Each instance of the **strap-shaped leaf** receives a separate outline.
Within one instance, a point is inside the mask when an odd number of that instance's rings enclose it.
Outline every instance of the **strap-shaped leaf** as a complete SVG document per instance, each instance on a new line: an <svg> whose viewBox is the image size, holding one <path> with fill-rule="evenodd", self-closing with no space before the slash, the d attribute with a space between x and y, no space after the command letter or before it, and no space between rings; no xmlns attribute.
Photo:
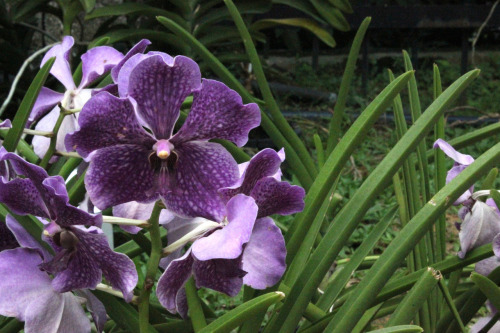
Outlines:
<svg viewBox="0 0 500 333"><path fill-rule="evenodd" d="M104 7L96 8L93 11L86 15L85 20L88 20L96 18L110 16L133 15L140 15L163 16L167 17L173 20L187 29L187 22L180 16L170 11L158 8L141 3L133 2L121 3L123 4L109 5Z"/></svg>
<svg viewBox="0 0 500 333"><path fill-rule="evenodd" d="M339 9L336 8L329 4L328 2L320 0L311 0L311 2L319 14L332 26L337 29L341 31L349 31L350 29L349 24Z"/></svg>
<svg viewBox="0 0 500 333"><path fill-rule="evenodd" d="M328 1L332 4L337 8L344 12L344 13L351 14L353 13L353 10L349 1L350 0L330 0Z"/></svg>
<svg viewBox="0 0 500 333"><path fill-rule="evenodd" d="M276 303L285 297L285 294L281 292L271 292L255 298L247 302L228 312L214 321L203 329L198 332L201 333L217 333L230 332L235 328L239 326L248 320L251 320L255 315L260 313L272 305Z"/></svg>
<svg viewBox="0 0 500 333"><path fill-rule="evenodd" d="M479 70L474 70L464 75L453 84L437 99L429 107L387 155L356 192L351 199L336 216L332 225L305 266L281 309L277 319L269 330L273 332L273 328L286 324L282 328L282 332L290 332L294 329L310 299L312 298L317 287L347 240L369 208L375 198L390 182L393 176L405 160L431 128L437 119L457 96L478 76ZM354 325L363 312L358 308L351 308L349 315L345 315L344 306L338 311L343 313L346 323L348 317L353 316L357 318L348 322ZM380 265L385 261L378 260L373 267ZM373 278L362 280L366 283L373 281ZM387 256L394 252L385 251L383 255ZM379 278L382 279L389 279L390 275ZM481 169L479 166L470 170ZM351 327L343 330L349 332ZM393 263L396 268L399 262ZM363 306L369 306L366 301ZM359 286L353 293L357 293ZM493 158L490 153L488 157ZM390 245L394 244L394 240Z"/></svg>
<svg viewBox="0 0 500 333"><path fill-rule="evenodd" d="M332 35L327 31L321 27L318 23L313 20L304 18L290 18L286 19L263 19L256 22L252 24L251 28L257 30L265 29L279 25L285 25L303 28L308 30L315 35L326 44L331 47L335 47L336 43Z"/></svg>
<svg viewBox="0 0 500 333"><path fill-rule="evenodd" d="M7 135L3 144L6 150L12 152L16 149L32 109L40 91L48 76L56 57L51 58L44 64L35 77L24 97L20 105L12 122L12 126Z"/></svg>
<svg viewBox="0 0 500 333"><path fill-rule="evenodd" d="M423 330L421 327L414 325L402 325L398 326L395 326L376 330L368 332L369 333L414 333L423 332Z"/></svg>
<svg viewBox="0 0 500 333"><path fill-rule="evenodd" d="M492 281L486 277L480 274L473 272L471 275L471 279L476 285L490 301L492 305L496 308L500 308L500 288Z"/></svg>
<svg viewBox="0 0 500 333"><path fill-rule="evenodd" d="M133 332L139 332L139 320L137 311L130 305L114 296L102 291L95 290L91 292L93 292L105 306L107 314L112 319L122 328L128 331ZM158 331L149 325L148 333L155 333Z"/></svg>
<svg viewBox="0 0 500 333"><path fill-rule="evenodd" d="M428 267L421 276L417 282L407 295L403 299L394 312L387 323L387 327L411 323L418 311L429 297L439 281L442 277L440 273L429 267Z"/></svg>

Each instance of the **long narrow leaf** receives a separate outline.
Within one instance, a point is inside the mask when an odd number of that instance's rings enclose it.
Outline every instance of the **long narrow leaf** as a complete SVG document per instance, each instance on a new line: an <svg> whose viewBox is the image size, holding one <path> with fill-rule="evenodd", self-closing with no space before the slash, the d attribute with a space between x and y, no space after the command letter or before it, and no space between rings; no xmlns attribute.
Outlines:
<svg viewBox="0 0 500 333"><path fill-rule="evenodd" d="M452 102L479 73L477 69L461 77L444 92L426 111L408 131L405 135L388 154L361 186L348 203L337 215L329 231L325 236L305 266L297 282L292 287L291 292L280 311L275 326L271 326L269 330L275 332L281 327L280 332L289 332L293 331L310 299L333 261L340 251L344 243L355 229L361 218L371 206L373 200L377 195L389 182L407 156L411 153L433 125L436 120ZM356 315L360 314L360 310L351 310Z"/></svg>
<svg viewBox="0 0 500 333"><path fill-rule="evenodd" d="M228 312L214 321L203 329L198 332L201 333L217 333L230 332L235 328L239 326L246 321L251 319L254 315L259 313L284 298L286 296L281 292L271 292L253 299Z"/></svg>
<svg viewBox="0 0 500 333"><path fill-rule="evenodd" d="M12 122L12 127L9 131L3 143L3 145L7 151L14 151L18 144L32 109L40 91L48 76L56 57L51 58L44 64L35 77L24 97L20 105Z"/></svg>
<svg viewBox="0 0 500 333"><path fill-rule="evenodd" d="M399 264L434 223L437 217L445 211L461 194L490 169L494 165L500 161L500 142L482 155L463 172L441 190L423 207L391 243L368 273L371 277L362 281L351 296L331 322L329 326L336 329L332 332L344 332L352 326L351 320L356 321L359 315L352 312L362 312L371 304L377 293L387 281Z"/></svg>

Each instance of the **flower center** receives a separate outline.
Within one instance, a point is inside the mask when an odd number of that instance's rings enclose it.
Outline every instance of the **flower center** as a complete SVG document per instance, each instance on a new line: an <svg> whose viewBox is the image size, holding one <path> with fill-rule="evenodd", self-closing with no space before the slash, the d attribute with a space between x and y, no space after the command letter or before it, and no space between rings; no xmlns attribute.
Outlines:
<svg viewBox="0 0 500 333"><path fill-rule="evenodd" d="M160 159L165 160L170 156L174 147L168 140L162 139L161 138L153 147L153 148L156 152L156 154Z"/></svg>
<svg viewBox="0 0 500 333"><path fill-rule="evenodd" d="M56 244L57 245L65 249L69 250L74 249L79 242L79 240L75 234L71 231L64 229L61 232L57 233L53 236L53 239Z"/></svg>

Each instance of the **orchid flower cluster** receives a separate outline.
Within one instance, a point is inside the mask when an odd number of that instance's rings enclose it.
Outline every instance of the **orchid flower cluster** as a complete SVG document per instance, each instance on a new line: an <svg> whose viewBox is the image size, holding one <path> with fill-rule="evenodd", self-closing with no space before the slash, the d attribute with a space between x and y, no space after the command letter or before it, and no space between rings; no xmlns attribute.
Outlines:
<svg viewBox="0 0 500 333"><path fill-rule="evenodd" d="M64 94L43 87L28 122L36 122L36 130L52 130L60 112L70 111L58 131L56 149L61 152L77 152L89 166L85 176L85 186L92 205L101 210L112 208L115 216L129 219L148 220L159 199L164 207L158 220L167 230L168 245L160 265L164 269L156 288L158 299L167 310L185 317L188 311L184 286L192 276L198 288L206 287L234 297L244 284L255 289L265 289L276 284L285 272L286 247L281 232L270 215L287 215L302 211L304 204L304 189L281 180L281 164L285 158L284 150L264 149L246 163L238 164L222 145L208 140L225 139L241 147L247 142L249 131L260 124L260 110L256 104L243 104L240 96L221 82L202 78L198 65L191 58L156 52L144 53L150 41L142 40L125 55L108 46L95 47L82 55L82 79L78 85L74 82L69 63L73 38L65 36L62 43L53 47L42 60L42 65L52 57L57 57L50 72L65 88ZM91 325L81 305L85 303L98 331L102 331L107 318L103 304L88 290L103 288L102 279L128 302L133 300L138 277L134 262L125 255L112 250L101 228L105 216L71 206L63 177L50 175L41 167L30 163L1 147L0 152L0 201L15 215L33 215L43 224L42 245L12 216L7 214L6 224L0 222L0 294L0 314L25 321L25 332L89 332ZM35 153L44 158L50 143L50 138L35 136L33 143ZM177 126L183 103L192 95L192 105L182 125ZM113 82L101 88L89 88L109 74ZM124 226L124 230L134 234L140 231L138 226Z"/></svg>

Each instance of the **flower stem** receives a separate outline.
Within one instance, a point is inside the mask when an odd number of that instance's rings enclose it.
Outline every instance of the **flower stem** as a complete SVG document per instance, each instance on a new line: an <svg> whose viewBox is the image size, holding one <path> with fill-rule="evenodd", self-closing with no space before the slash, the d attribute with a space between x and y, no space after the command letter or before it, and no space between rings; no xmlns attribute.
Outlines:
<svg viewBox="0 0 500 333"><path fill-rule="evenodd" d="M147 228L151 226L147 220L142 220L125 218L112 216L103 215L103 222L105 223L121 225L132 226L137 226L143 228Z"/></svg>
<svg viewBox="0 0 500 333"><path fill-rule="evenodd" d="M189 311L189 315L190 315L194 332L197 332L204 328L207 325L200 300L197 291L193 277L191 277L186 283L185 288Z"/></svg>
<svg viewBox="0 0 500 333"><path fill-rule="evenodd" d="M123 293L119 291L114 289L110 286L102 283L99 283L96 287L95 289L98 290L102 291L114 296L124 299ZM131 303L137 303L138 299L138 297L137 296L133 296Z"/></svg>
<svg viewBox="0 0 500 333"><path fill-rule="evenodd" d="M59 156L71 158L83 158L76 152L67 152L58 151L54 152L54 155Z"/></svg>
<svg viewBox="0 0 500 333"><path fill-rule="evenodd" d="M48 165L50 160L54 153L56 148L57 138L58 132L64 119L66 115L66 114L62 108L61 108L59 116L54 126L53 132L53 136L50 138L50 142L49 147L42 160L40 163L40 166L45 169L46 169Z"/></svg>
<svg viewBox="0 0 500 333"><path fill-rule="evenodd" d="M159 224L159 216L162 209L161 203L157 202L154 207L153 211L149 220L151 241L151 252L149 260L147 264L145 280L143 286L139 299L139 324L140 332L144 333L148 332L149 326L149 301L151 290L155 281L159 263L161 257L162 245Z"/></svg>

